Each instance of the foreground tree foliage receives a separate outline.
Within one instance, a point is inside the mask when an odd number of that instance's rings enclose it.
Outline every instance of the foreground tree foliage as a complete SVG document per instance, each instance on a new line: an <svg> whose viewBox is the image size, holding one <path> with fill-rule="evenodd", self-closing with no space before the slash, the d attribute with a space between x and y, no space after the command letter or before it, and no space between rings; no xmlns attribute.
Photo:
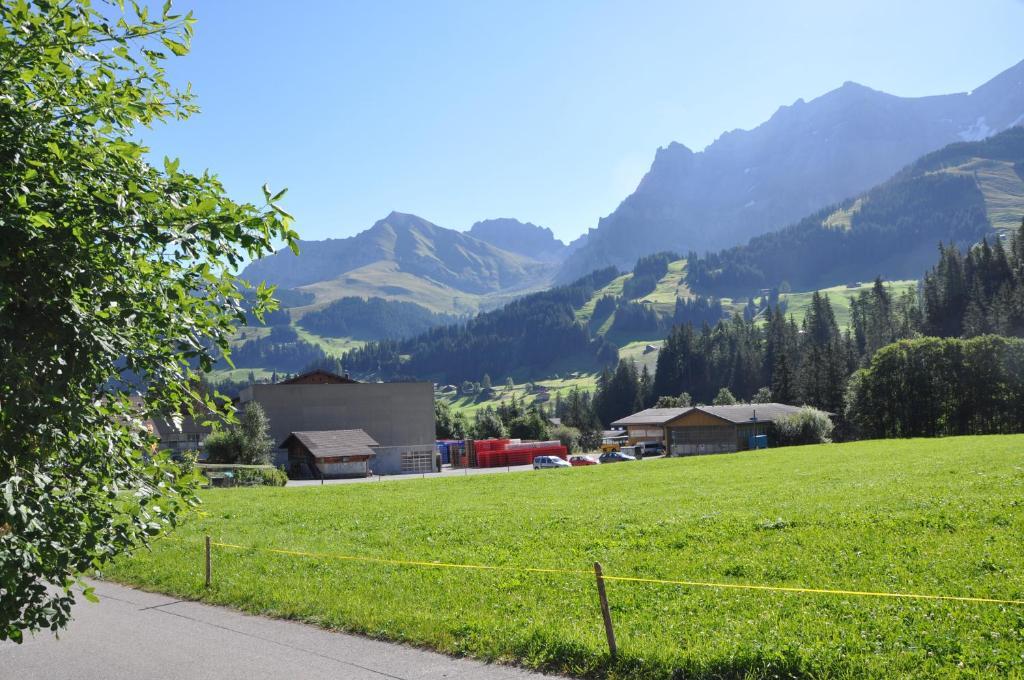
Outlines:
<svg viewBox="0 0 1024 680"><path fill-rule="evenodd" d="M271 252L274 238L295 247L296 237L268 189L263 207L229 201L215 176L182 172L174 160L153 168L135 138L138 128L196 112L190 93L176 90L164 79L163 61L188 51L193 18L172 14L168 6L155 20L143 9L121 19L118 6L94 10L85 2L0 2L0 243L0 440L0 639L22 640L23 630L57 629L67 623L79 574L143 545L168 527L193 500L191 478L155 450L155 441L142 424L153 413L227 412L227 406L199 393L198 371L210 369L218 351L226 352L234 321L270 305L270 290L257 289L247 305L233 272L242 260Z"/></svg>

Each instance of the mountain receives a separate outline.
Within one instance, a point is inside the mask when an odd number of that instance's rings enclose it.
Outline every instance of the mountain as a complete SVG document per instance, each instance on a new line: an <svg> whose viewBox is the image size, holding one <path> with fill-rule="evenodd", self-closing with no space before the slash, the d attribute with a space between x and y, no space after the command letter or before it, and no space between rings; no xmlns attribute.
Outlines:
<svg viewBox="0 0 1024 680"><path fill-rule="evenodd" d="M452 383L481 380L485 374L521 380L566 371L595 371L618 360L617 348L578 321L577 312L597 291L608 284L619 274L613 267L591 273L572 283L522 297L498 309L480 314L466 322L434 328L422 334L397 341L376 341L347 353L343 359L344 368L360 378L398 380L408 378L425 379Z"/></svg>
<svg viewBox="0 0 1024 680"><path fill-rule="evenodd" d="M566 255L568 248L563 242L555 238L551 230L531 223L524 223L512 218L499 218L475 222L467 233L473 237L507 251L519 254L546 262L560 262Z"/></svg>
<svg viewBox="0 0 1024 680"><path fill-rule="evenodd" d="M754 129L727 132L704 150L696 153L676 142L658 150L652 165L633 194L589 232L587 242L567 258L557 278L568 282L584 272L608 265L626 267L640 256L667 249L682 252L721 249L795 221L812 212L875 186L918 157L954 142L978 140L1024 121L1024 65L1023 61L969 93L913 98L896 97L852 82L810 101L781 107L769 120Z"/></svg>
<svg viewBox="0 0 1024 680"><path fill-rule="evenodd" d="M784 282L796 290L808 290L881 277L889 279L917 279L934 263L939 242L965 248L987 238L991 241L1019 226L1024 215L1024 127L1014 127L982 141L952 144L917 160L877 187L811 215L785 229L757 236L746 244L700 257L693 254L688 258L686 280L691 291L732 297L753 295L762 289L779 287Z"/></svg>
<svg viewBox="0 0 1024 680"><path fill-rule="evenodd" d="M263 281L314 295L314 302L307 308L299 308L299 314L344 297L373 297L417 303L435 312L464 314L488 306L495 306L515 295L548 286L555 269L555 264L505 250L465 233L441 227L415 215L393 212L370 228L352 237L317 241L300 241L300 254L296 256L286 249L251 263L242 273L243 278L256 282Z"/></svg>

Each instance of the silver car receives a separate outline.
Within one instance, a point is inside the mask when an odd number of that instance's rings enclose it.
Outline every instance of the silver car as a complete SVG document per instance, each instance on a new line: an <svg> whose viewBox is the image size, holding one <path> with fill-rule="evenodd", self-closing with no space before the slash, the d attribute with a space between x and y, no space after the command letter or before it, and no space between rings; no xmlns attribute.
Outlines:
<svg viewBox="0 0 1024 680"><path fill-rule="evenodd" d="M556 468L571 467L570 463L556 456L536 456L533 461L533 468L536 470L550 468Z"/></svg>

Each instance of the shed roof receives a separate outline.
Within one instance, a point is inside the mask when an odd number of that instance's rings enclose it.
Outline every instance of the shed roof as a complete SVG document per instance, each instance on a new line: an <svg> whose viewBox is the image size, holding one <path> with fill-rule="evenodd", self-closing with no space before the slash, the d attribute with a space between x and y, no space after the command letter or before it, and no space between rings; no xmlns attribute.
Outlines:
<svg viewBox="0 0 1024 680"><path fill-rule="evenodd" d="M801 407L778 403L761 403L759 404L743 404L712 406L699 406L694 409L735 424L752 423L756 417L757 422L773 422L787 416L800 411Z"/></svg>
<svg viewBox="0 0 1024 680"><path fill-rule="evenodd" d="M691 407L676 407L674 408L649 408L618 420L614 421L612 425L618 427L624 427L630 425L654 425L661 426L670 421L691 410Z"/></svg>
<svg viewBox="0 0 1024 680"><path fill-rule="evenodd" d="M313 456L318 457L355 456L353 455L375 456L375 452L370 447L380 446L377 442L361 429L350 429L348 430L331 430L292 432L278 447L286 449L293 438L303 445Z"/></svg>

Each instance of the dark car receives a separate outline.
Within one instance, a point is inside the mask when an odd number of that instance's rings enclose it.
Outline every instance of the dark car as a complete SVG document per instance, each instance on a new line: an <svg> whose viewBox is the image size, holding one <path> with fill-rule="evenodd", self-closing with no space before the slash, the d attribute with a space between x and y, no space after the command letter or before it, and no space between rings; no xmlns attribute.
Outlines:
<svg viewBox="0 0 1024 680"><path fill-rule="evenodd" d="M599 458L600 463L604 464L608 463L627 462L637 460L636 457L617 451L602 453Z"/></svg>

